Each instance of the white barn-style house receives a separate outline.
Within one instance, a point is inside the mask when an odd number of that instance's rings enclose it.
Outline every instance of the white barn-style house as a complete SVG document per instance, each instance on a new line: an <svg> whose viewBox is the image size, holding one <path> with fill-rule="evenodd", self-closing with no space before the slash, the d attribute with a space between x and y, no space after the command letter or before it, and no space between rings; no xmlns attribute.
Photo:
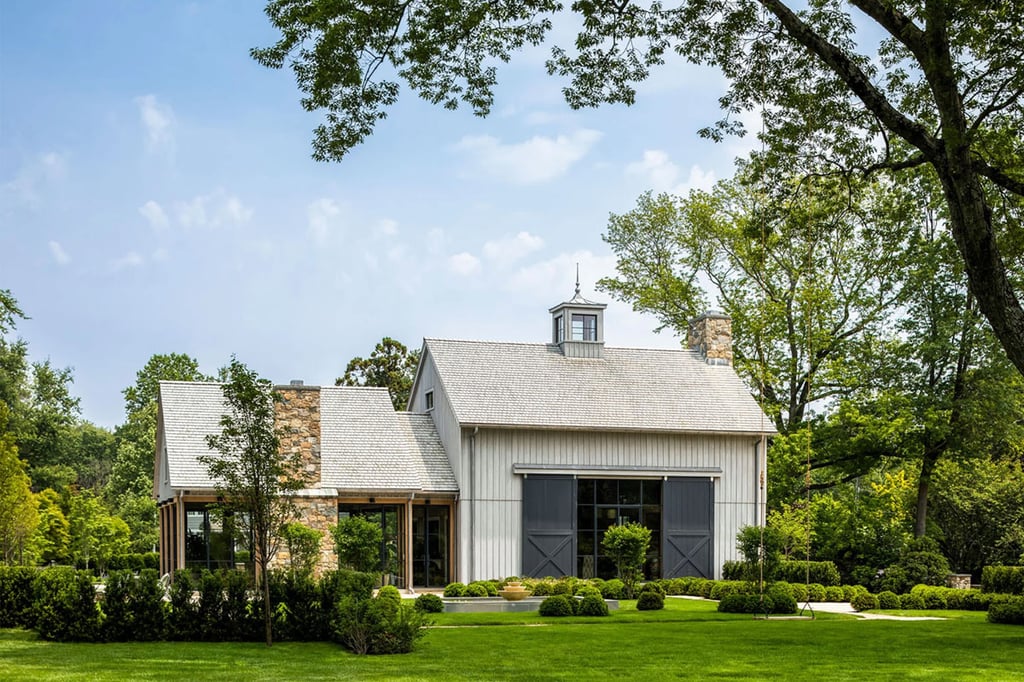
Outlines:
<svg viewBox="0 0 1024 682"><path fill-rule="evenodd" d="M385 533L381 551L386 582L411 589L514 575L612 577L615 569L601 552L602 531L616 523L638 520L653 531L646 571L649 577L720 576L723 561L736 558L735 537L741 526L764 523L764 442L775 430L732 368L730 320L713 312L693 320L685 351L605 347L605 305L585 300L577 289L575 297L551 308L550 342L530 344L425 338L407 412L394 412L384 389L293 385L277 387L283 397L276 418L285 435L281 447L301 453L306 486L297 497L305 524L322 529L344 515L360 514L380 522ZM218 383L161 382L155 486L160 509L161 565L165 572L176 568L226 566L234 562L234 542L207 511L214 487L197 458L206 452L205 435L216 432L223 407ZM336 566L329 537L324 538L321 567Z"/></svg>

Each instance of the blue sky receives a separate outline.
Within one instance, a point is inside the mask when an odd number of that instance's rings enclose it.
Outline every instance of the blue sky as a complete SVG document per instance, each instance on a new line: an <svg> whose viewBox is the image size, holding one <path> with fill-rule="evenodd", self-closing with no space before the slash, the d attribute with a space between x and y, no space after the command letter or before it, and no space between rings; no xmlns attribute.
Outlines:
<svg viewBox="0 0 1024 682"><path fill-rule="evenodd" d="M614 259L601 238L610 212L627 212L642 191L704 188L732 174L733 160L748 150L751 137L715 145L695 133L716 119L725 81L713 70L672 63L641 87L636 106L571 112L560 96L561 81L544 73L545 50L531 49L502 70L493 114L485 119L429 106L407 91L371 139L338 165L311 161L310 133L321 118L302 111L291 71L269 71L248 58L249 48L271 44L277 38L257 2L49 2L6 0L0 4L0 288L10 289L30 318L18 325L34 359L72 367L84 418L109 427L123 421L122 391L153 353L188 352L211 374L233 354L274 382L332 383L352 356L368 354L385 334L417 348L424 336L542 342L549 339L548 307L571 297L578 261L584 296L607 301L592 285L614 271ZM612 302L605 320L609 345L675 347L680 342L668 334L654 335L655 321ZM556 28L561 44L572 42L568 27Z"/></svg>

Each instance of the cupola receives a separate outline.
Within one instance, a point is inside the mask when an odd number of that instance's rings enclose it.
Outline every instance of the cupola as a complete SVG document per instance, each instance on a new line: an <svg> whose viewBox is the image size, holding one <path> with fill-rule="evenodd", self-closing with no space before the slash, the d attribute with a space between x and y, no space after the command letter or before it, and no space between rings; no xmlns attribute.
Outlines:
<svg viewBox="0 0 1024 682"><path fill-rule="evenodd" d="M585 358L600 358L603 354L604 337L603 324L603 312L608 305L587 300L580 293L578 273L575 292L571 300L557 304L549 310L552 316L552 344L558 347L566 357Z"/></svg>

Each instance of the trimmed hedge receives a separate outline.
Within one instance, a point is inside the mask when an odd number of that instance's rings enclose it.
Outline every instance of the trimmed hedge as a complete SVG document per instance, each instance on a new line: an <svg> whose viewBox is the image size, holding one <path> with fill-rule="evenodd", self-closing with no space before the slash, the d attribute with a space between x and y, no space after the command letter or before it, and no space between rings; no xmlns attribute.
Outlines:
<svg viewBox="0 0 1024 682"><path fill-rule="evenodd" d="M554 595L548 597L542 601L539 607L539 614L544 617L568 617L574 614L573 606L570 602L570 599L564 595Z"/></svg>
<svg viewBox="0 0 1024 682"><path fill-rule="evenodd" d="M63 642L74 641L95 641L101 638L102 615L96 601L96 592L90 571L78 571L74 569L61 567L42 570L33 584L34 599L33 603L34 627L43 639Z"/></svg>
<svg viewBox="0 0 1024 682"><path fill-rule="evenodd" d="M1018 625L1024 625L1024 597L1015 596L1001 603L993 603L988 610L987 620L992 623Z"/></svg>
<svg viewBox="0 0 1024 682"><path fill-rule="evenodd" d="M851 606L857 611L875 610L879 608L879 601L877 597L869 593L859 593L854 595L853 599L851 601Z"/></svg>
<svg viewBox="0 0 1024 682"><path fill-rule="evenodd" d="M984 566L982 572L981 591L989 593L999 593L1015 595L1024 595L1024 566Z"/></svg>
<svg viewBox="0 0 1024 682"><path fill-rule="evenodd" d="M777 579L793 583L806 583L809 567L810 583L815 583L825 586L839 586L841 582L840 574L836 565L830 561L805 561L789 560L780 562L778 566Z"/></svg>
<svg viewBox="0 0 1024 682"><path fill-rule="evenodd" d="M41 570L33 567L0 566L0 627L4 628L17 627L31 628L34 624L33 607L34 596L33 589L33 583Z"/></svg>

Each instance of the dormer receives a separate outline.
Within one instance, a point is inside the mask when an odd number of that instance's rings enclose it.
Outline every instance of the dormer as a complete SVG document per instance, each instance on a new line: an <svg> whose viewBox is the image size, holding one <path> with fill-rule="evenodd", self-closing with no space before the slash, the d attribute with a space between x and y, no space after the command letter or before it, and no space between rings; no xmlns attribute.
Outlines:
<svg viewBox="0 0 1024 682"><path fill-rule="evenodd" d="M549 310L552 316L552 344L558 347L566 357L585 358L602 358L604 342L603 313L607 305L590 301L581 296L578 280L574 297L570 300L556 305Z"/></svg>

